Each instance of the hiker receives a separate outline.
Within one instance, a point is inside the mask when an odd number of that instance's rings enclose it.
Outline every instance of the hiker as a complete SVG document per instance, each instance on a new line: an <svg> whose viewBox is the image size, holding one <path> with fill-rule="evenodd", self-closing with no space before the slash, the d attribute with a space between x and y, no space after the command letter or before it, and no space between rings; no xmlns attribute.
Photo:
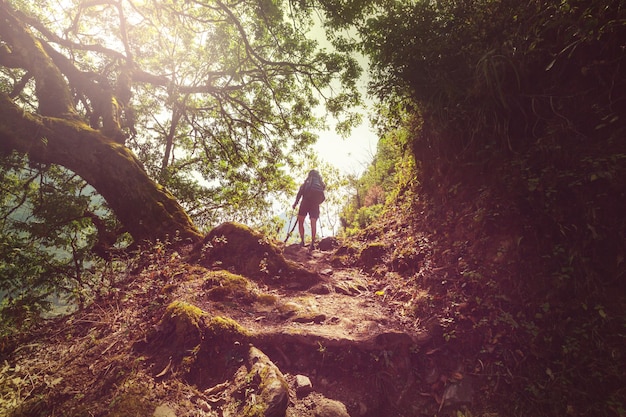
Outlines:
<svg viewBox="0 0 626 417"><path fill-rule="evenodd" d="M295 202L292 207L295 209L301 197L302 202L298 211L297 219L301 241L301 246L305 246L304 237L304 221L307 214L309 215L311 226L311 231L312 239L310 247L311 250L315 248L316 229L316 225L320 212L320 205L325 199L324 191L325 185L318 171L311 170L303 184L300 187Z"/></svg>

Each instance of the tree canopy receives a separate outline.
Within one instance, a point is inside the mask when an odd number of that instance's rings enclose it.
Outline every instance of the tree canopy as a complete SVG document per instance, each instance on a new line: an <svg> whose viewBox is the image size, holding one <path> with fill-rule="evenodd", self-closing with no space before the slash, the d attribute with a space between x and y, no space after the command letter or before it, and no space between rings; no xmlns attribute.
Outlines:
<svg viewBox="0 0 626 417"><path fill-rule="evenodd" d="M360 100L355 84L361 68L348 54L322 49L310 33L315 24L313 11L282 0L237 1L164 1L96 0L40 1L0 0L0 173L3 179L0 214L5 278L1 290L10 292L27 284L23 273L37 280L47 275L47 294L68 276L80 282L84 263L89 264L87 253L92 249L105 256L124 231L137 243L177 237L198 240L201 228L206 228L225 218L242 221L263 213L276 193L293 190L290 168L300 167L327 116L337 118L340 129L348 129L358 118L348 110ZM59 248L74 255L67 258L55 256ZM43 260L35 272L30 266L35 258Z"/></svg>
<svg viewBox="0 0 626 417"><path fill-rule="evenodd" d="M131 207L118 207L116 194L105 189L110 186L131 190L131 194L147 186L127 183L133 176L121 171L133 160L149 177L140 181L154 180L171 191L194 219L209 221L232 211L258 209L267 203L267 194L291 186L285 169L295 164L315 138L312 130L322 125L314 110L321 104L336 118L359 99L354 85L360 71L355 61L346 55L321 50L306 36L313 23L309 14L281 2L152 2L110 1L66 2L2 2L1 59L3 118L13 122L3 126L1 147L6 154L14 150L28 154L31 160L62 165L80 175L102 195L135 238L153 238L154 228L139 230L133 223L148 221L146 212L140 217L124 215ZM120 160L100 159L93 144L116 150ZM112 172L97 172L105 162ZM346 115L343 126L351 124L351 115Z"/></svg>
<svg viewBox="0 0 626 417"><path fill-rule="evenodd" d="M371 1L359 10L348 6L331 21L337 26L351 20L359 34L359 41L352 44L370 58L372 75L371 91L393 107L399 100L424 121L424 129L414 142L415 157L423 163L441 158L451 161L462 159L467 161L488 160L497 154L522 152L535 145L537 139L545 135L561 136L556 142L578 141L596 137L616 144L624 132L619 115L624 109L622 66L624 62L624 7L620 1L539 1L530 3L514 0L462 2L452 1Z"/></svg>

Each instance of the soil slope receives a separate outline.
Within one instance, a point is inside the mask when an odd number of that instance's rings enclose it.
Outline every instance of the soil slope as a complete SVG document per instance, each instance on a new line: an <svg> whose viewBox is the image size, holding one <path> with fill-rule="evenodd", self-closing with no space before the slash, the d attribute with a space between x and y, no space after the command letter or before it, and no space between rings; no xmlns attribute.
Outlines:
<svg viewBox="0 0 626 417"><path fill-rule="evenodd" d="M442 335L438 326L403 316L399 300L388 298L389 282L375 273L377 247L339 247L328 239L326 250L310 251L297 245L282 247L244 226L228 223L213 230L199 246L153 251L130 263L118 274L119 288L95 301L91 306L63 319L53 321L17 340L2 341L2 369L0 373L0 414L11 416L349 416L398 416L431 415L442 409L450 412L472 401L475 385L463 367L461 358L438 354ZM348 254L358 254L362 261L359 267L344 267Z"/></svg>

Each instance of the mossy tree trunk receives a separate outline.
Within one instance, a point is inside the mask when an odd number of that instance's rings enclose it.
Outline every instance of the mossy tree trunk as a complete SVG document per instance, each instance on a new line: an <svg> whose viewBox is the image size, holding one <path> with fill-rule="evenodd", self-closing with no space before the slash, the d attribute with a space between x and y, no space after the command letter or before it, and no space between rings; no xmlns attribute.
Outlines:
<svg viewBox="0 0 626 417"><path fill-rule="evenodd" d="M106 201L136 242L157 240L179 233L184 238L199 239L200 235L187 214L172 195L148 176L142 165L128 148L118 142L118 137L90 127L77 111L71 93L71 88L57 64L41 43L23 24L24 16L13 10L5 2L0 2L0 39L3 44L0 48L0 66L26 71L25 76L34 80L37 110L33 110L32 104L19 104L19 93L0 93L0 151L7 153L14 151L28 155L32 161L60 165L74 172L95 188Z"/></svg>
<svg viewBox="0 0 626 417"><path fill-rule="evenodd" d="M0 97L0 113L2 117L0 124L0 149L4 151L15 151L27 154L33 161L56 164L66 167L79 175L99 192L132 236L137 241L162 239L177 232L184 238L197 239L201 236L184 210L167 190L152 180L147 174L140 163L129 149L111 140L81 121L77 120L47 117L26 113L12 102L8 96L3 93Z"/></svg>

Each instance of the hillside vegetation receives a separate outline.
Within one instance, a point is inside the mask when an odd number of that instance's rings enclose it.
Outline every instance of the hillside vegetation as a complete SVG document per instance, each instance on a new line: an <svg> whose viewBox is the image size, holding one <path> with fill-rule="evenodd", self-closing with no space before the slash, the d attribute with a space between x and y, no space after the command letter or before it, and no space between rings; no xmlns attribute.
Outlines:
<svg viewBox="0 0 626 417"><path fill-rule="evenodd" d="M372 2L325 4L331 29L350 27L359 32L358 44L336 32L335 42L347 51L357 49L371 57L373 91L382 99L375 118L382 137L372 165L354 185L356 192L342 213L343 235L312 254L297 246L285 246L236 222L215 227L200 242L168 241L144 248L137 255L112 262L100 281L109 283L90 305L69 316L42 323L0 340L0 412L12 416L353 416L485 416L626 416L626 241L626 92L625 65L626 13L620 1Z"/></svg>
<svg viewBox="0 0 626 417"><path fill-rule="evenodd" d="M626 12L620 2L536 2L530 4L512 1L394 5L368 19L361 32L363 49L372 55L376 78L372 86L390 105L386 115L397 113L402 129L389 129L385 139L405 150L405 157L390 165L397 176L396 186L365 176L361 195L386 192L388 204L376 222L358 237L381 244L382 275L400 271L402 278L389 282L416 317L437 315L451 354L472 358L467 366L490 382L483 392L491 405L497 404L510 415L624 415L624 324L624 308L626 173L624 46ZM366 213L368 203L356 201L346 215L347 224L354 224L352 213ZM405 169L415 163L415 171Z"/></svg>

